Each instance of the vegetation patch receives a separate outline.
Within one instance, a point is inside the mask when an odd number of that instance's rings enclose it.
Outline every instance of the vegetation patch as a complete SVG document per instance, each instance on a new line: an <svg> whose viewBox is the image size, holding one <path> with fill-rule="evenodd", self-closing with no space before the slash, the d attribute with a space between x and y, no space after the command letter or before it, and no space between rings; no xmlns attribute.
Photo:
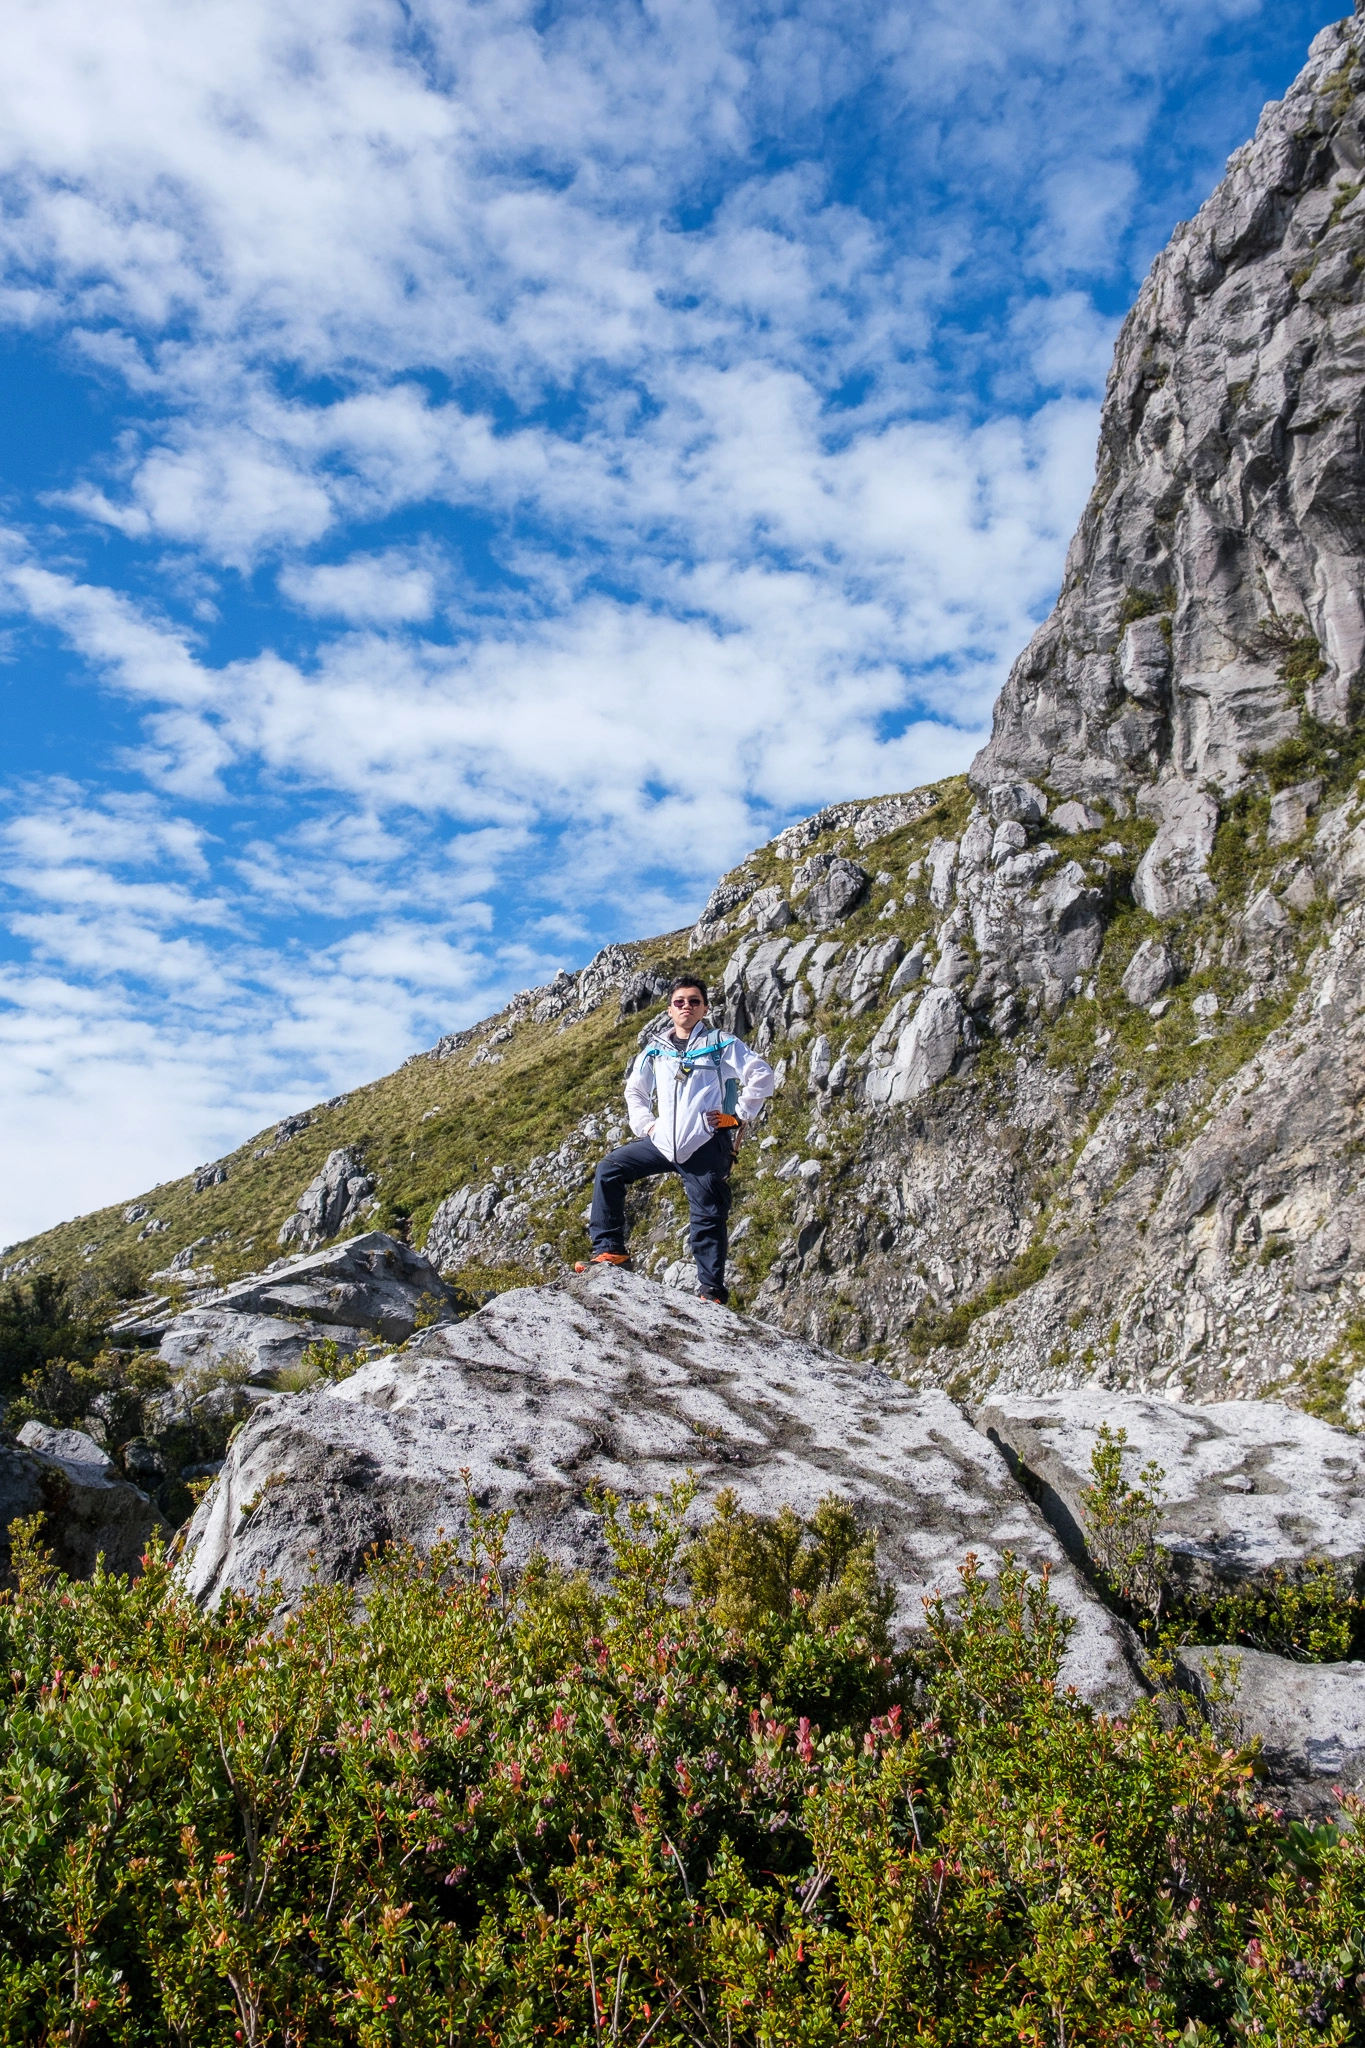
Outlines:
<svg viewBox="0 0 1365 2048"><path fill-rule="evenodd" d="M1157 615L1168 619L1175 609L1177 594L1173 587L1157 593L1147 592L1128 586L1120 603L1117 623L1120 636L1132 622Z"/></svg>
<svg viewBox="0 0 1365 2048"><path fill-rule="evenodd" d="M883 1653L865 1537L832 1502L809 1524L730 1515L686 1544L686 1493L646 1509L600 1500L614 1568L602 1593L539 1562L511 1582L500 1521L471 1510L469 1547L374 1557L368 1598L316 1586L281 1624L269 1589L200 1613L155 1556L140 1581L65 1582L20 1531L18 1591L0 1600L4 1801L0 1808L0 2016L14 2043L351 2044L358 2048L612 2042L640 2048L820 2048L840 2043L1085 2043L1364 2040L1365 1832L1351 1800L1340 1829L1288 1828L1257 1796L1253 1758L1147 1701L1122 1721L1096 1715L1058 1683L1070 1625L1046 1589L1008 1563L994 1584L968 1559L955 1603L931 1602L919 1648L896 1659Z"/></svg>
<svg viewBox="0 0 1365 2048"><path fill-rule="evenodd" d="M1365 1318L1355 1318L1346 1328L1339 1343L1321 1359L1302 1370L1296 1382L1295 1399L1305 1411L1338 1426L1347 1424L1344 1403L1346 1392L1353 1378L1365 1368Z"/></svg>

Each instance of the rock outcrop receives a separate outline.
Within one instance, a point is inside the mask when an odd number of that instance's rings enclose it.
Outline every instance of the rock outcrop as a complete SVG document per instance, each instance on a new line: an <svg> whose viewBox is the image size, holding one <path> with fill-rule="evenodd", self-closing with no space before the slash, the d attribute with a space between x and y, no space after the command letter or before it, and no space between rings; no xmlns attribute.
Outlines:
<svg viewBox="0 0 1365 2048"><path fill-rule="evenodd" d="M1158 258L1123 328L1105 398L1096 486L1067 560L1062 599L1016 664L997 707L993 737L971 771L978 789L1022 774L1075 798L1130 802L1146 791L1166 842L1149 871L1153 902L1191 908L1210 841L1208 783L1230 795L1245 779L1248 757L1297 731L1299 696L1315 719L1345 728L1365 655L1365 457L1361 443L1360 244L1365 218L1360 23L1351 19L1322 29L1285 100L1265 107L1254 139L1234 153L1221 186ZM1164 882L1156 871L1177 852L1181 858Z"/></svg>
<svg viewBox="0 0 1365 2048"><path fill-rule="evenodd" d="M808 1517L826 1494L840 1495L879 1536L879 1562L896 1590L896 1630L912 1637L929 1594L953 1595L968 1553L992 1576L1007 1551L1050 1584L1075 1626L1063 1678L1108 1712L1125 1712L1144 1689L1135 1638L1091 1590L1104 1584L1083 1504L1101 1424L1125 1431L1124 1480L1163 1467L1157 1546L1171 1590L1198 1598L1247 1587L1265 1592L1298 1578L1310 1561L1329 1560L1348 1586L1365 1583L1365 1444L1350 1434L1275 1402L1188 1406L1090 1392L987 1402L972 1425L948 1397L821 1352L782 1332L622 1272L598 1269L545 1287L508 1292L467 1320L432 1327L338 1382L264 1400L240 1430L187 1535L181 1576L201 1601L276 1581L286 1607L312 1579L360 1585L373 1546L409 1541L422 1550L468 1531L468 1503L512 1513L507 1562L516 1569L536 1550L599 1581L608 1562L594 1487L633 1501L663 1494L685 1474L696 1480L695 1522L727 1486L747 1509L773 1514L788 1503ZM1272 1795L1300 1814L1330 1811L1334 1786L1354 1787L1365 1772L1365 1665L1301 1666L1261 1651L1182 1650L1178 1681L1207 1705L1226 1740L1259 1741Z"/></svg>
<svg viewBox="0 0 1365 2048"><path fill-rule="evenodd" d="M936 1390L911 1391L875 1369L855 1367L779 1332L630 1275L598 1270L552 1287L506 1293L469 1320L421 1332L400 1354L366 1365L339 1384L263 1404L234 1440L224 1471L196 1514L186 1542L185 1582L200 1599L255 1585L261 1571L296 1595L316 1567L327 1581L356 1582L372 1544L406 1539L424 1548L466 1526L465 1474L482 1507L514 1509L511 1561L523 1562L533 1542L563 1565L598 1575L607 1563L599 1519L585 1497L594 1482L634 1500L662 1492L690 1471L699 1482L699 1514L722 1487L732 1487L747 1508L774 1514L786 1503L807 1515L831 1491L851 1500L881 1536L880 1563L897 1587L900 1631L922 1627L921 1599L936 1588L952 1595L967 1552L995 1571L1006 1548L1032 1569L1051 1568L1055 1595L1077 1622L1065 1674L1089 1698L1115 1709L1129 1704L1138 1690L1123 1629L1094 1599L992 1446Z"/></svg>
<svg viewBox="0 0 1365 2048"><path fill-rule="evenodd" d="M1365 650L1365 346L1365 21L1323 29L1303 73L1157 262L1121 335L1103 413L1097 477L1054 612L1015 666L970 779L828 807L786 828L716 883L694 929L600 952L371 1086L292 1118L200 1173L6 1254L10 1276L122 1258L165 1289L125 1312L118 1340L156 1342L181 1378L231 1356L265 1379L324 1335L351 1355L402 1342L340 1382L259 1402L195 1519L187 1575L202 1597L274 1572L295 1592L309 1568L354 1581L370 1543L459 1527L466 1465L480 1498L518 1509L518 1541L597 1571L602 1541L583 1489L595 1477L637 1496L694 1467L706 1501L727 1481L758 1507L846 1492L878 1526L905 1627L968 1550L1046 1563L1079 1624L1073 1667L1091 1698L1130 1697L1124 1631L1093 1599L1078 1508L1097 1420L1126 1421L1133 1450L1167 1469L1161 1544L1171 1587L1196 1595L1265 1582L1316 1553L1360 1575L1359 1447L1328 1420L1365 1428L1365 742L1359 696ZM754 1322L687 1300L686 1218L670 1183L634 1190L629 1213L639 1267L674 1286L594 1275L508 1295L456 1324L437 1270L475 1285L573 1269L594 1161L623 1135L620 1076L682 961L710 982L715 1016L771 1056L780 1085L735 1173L731 1277ZM1264 1741L1272 1782L1311 1787L1359 1772L1359 1667L1306 1669L1243 1652L1237 1713ZM288 1243L334 1240L329 1252L214 1288L281 1232ZM411 1225L430 1262L374 1234L347 1239L377 1199ZM1188 1651L1189 1683L1204 1686L1208 1657Z"/></svg>
<svg viewBox="0 0 1365 2048"><path fill-rule="evenodd" d="M375 1185L373 1177L365 1171L363 1159L354 1147L342 1147L331 1152L319 1173L308 1184L299 1197L297 1206L278 1231L278 1241L282 1246L297 1241L308 1249L341 1233L360 1218L372 1201Z"/></svg>
<svg viewBox="0 0 1365 2048"><path fill-rule="evenodd" d="M1177 1661L1178 1677L1194 1696L1203 1701L1222 1740L1235 1746L1257 1743L1270 1801L1291 1813L1308 1819L1339 1818L1341 1793L1365 1792L1365 1663L1301 1664L1254 1650L1228 1650L1192 1647L1181 1652Z"/></svg>
<svg viewBox="0 0 1365 2048"><path fill-rule="evenodd" d="M401 1343L419 1327L452 1314L454 1296L429 1258L388 1234L374 1230L322 1251L288 1260L218 1291L168 1322L160 1339L160 1355L176 1373L230 1360L252 1376L266 1376L298 1361L307 1345L323 1340L334 1342L342 1353L352 1353L376 1342Z"/></svg>

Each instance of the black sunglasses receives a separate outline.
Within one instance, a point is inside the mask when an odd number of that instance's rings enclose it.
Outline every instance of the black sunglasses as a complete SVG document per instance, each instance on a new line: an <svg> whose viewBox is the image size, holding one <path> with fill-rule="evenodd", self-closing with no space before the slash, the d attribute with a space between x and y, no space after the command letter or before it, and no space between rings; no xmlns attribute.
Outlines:
<svg viewBox="0 0 1365 2048"><path fill-rule="evenodd" d="M704 1007L704 999L699 996L687 997L678 996L671 999L670 1007Z"/></svg>

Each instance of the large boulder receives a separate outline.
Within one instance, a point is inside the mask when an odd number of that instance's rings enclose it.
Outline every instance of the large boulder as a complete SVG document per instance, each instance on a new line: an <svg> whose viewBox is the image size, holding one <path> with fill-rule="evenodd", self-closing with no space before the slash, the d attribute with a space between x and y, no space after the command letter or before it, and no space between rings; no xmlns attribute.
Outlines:
<svg viewBox="0 0 1365 2048"><path fill-rule="evenodd" d="M358 1325L260 1315L216 1306L192 1308L174 1319L161 1338L160 1353L177 1380L187 1373L230 1372L236 1367L243 1378L272 1378L281 1368L297 1364L307 1346L325 1339L336 1342L342 1351L351 1353L372 1341L372 1331Z"/></svg>
<svg viewBox="0 0 1365 2048"><path fill-rule="evenodd" d="M1074 1558L1086 1554L1082 1493L1092 1482L1091 1460L1102 1425L1127 1431L1123 1476L1130 1481L1152 1460L1164 1470L1162 1511L1157 1539L1172 1585L1200 1595L1269 1582L1277 1572L1292 1575L1310 1558L1328 1558L1354 1579L1365 1567L1365 1440L1276 1401L1224 1402L1201 1407L1090 1388L1050 1396L1002 1395L986 1400L976 1413L977 1425L1001 1445Z"/></svg>
<svg viewBox="0 0 1365 2048"><path fill-rule="evenodd" d="M291 1261L222 1289L211 1300L176 1317L162 1336L161 1353L173 1367L200 1366L233 1352L268 1369L294 1361L306 1343L327 1336L349 1351L376 1338L402 1343L422 1324L453 1313L454 1297L429 1258L386 1233L374 1231Z"/></svg>
<svg viewBox="0 0 1365 2048"><path fill-rule="evenodd" d="M1259 1651L1190 1647L1178 1653L1178 1678L1204 1705L1222 1739L1239 1744L1256 1741L1269 1784L1285 1809L1310 1818L1337 1812L1337 1791L1360 1794L1365 1788L1365 1664L1353 1662L1326 1665L1297 1663Z"/></svg>
<svg viewBox="0 0 1365 2048"><path fill-rule="evenodd" d="M817 931L827 930L847 917L862 900L870 880L867 871L844 857L835 856L821 863L822 872L811 877L800 904L799 915L805 924ZM797 869L793 877L793 890L800 889L806 878L802 869ZM804 865L807 871L817 864L813 861Z"/></svg>
<svg viewBox="0 0 1365 2048"><path fill-rule="evenodd" d="M122 1477L96 1442L82 1431L57 1429L33 1420L19 1430L17 1442L0 1445L0 1576L8 1576L10 1568L9 1528L12 1521L41 1513L45 1517L40 1536L59 1568L73 1577L90 1577L101 1554L109 1571L136 1574L149 1539L156 1529L169 1538L171 1529L147 1495Z"/></svg>
<svg viewBox="0 0 1365 2048"><path fill-rule="evenodd" d="M255 1585L261 1571L294 1598L317 1567L325 1581L359 1581L370 1545L406 1539L424 1548L466 1526L464 1471L481 1505L514 1510L511 1556L520 1563L535 1544L564 1565L601 1576L607 1562L600 1522L585 1498L593 1481L636 1499L657 1495L689 1471L697 1477L699 1518L722 1487L733 1487L746 1507L772 1514L788 1503L807 1516L830 1491L845 1496L881 1535L881 1563L897 1588L899 1630L922 1627L924 1595L957 1589L957 1569L969 1551L993 1574L1007 1548L1034 1572L1051 1567L1056 1597L1077 1622L1064 1676L1092 1700L1120 1710L1137 1692L1123 1629L1093 1598L997 1453L940 1391L913 1391L872 1368L847 1363L767 1326L628 1274L598 1269L553 1286L505 1293L469 1320L424 1331L400 1353L366 1365L340 1384L263 1403L234 1441L222 1475L197 1512L187 1539L184 1581L201 1601Z"/></svg>

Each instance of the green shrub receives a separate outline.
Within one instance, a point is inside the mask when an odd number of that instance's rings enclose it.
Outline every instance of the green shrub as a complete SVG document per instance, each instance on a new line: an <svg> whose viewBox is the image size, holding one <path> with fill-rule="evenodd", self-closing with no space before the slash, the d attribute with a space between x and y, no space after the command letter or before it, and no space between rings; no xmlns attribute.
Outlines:
<svg viewBox="0 0 1365 2048"><path fill-rule="evenodd" d="M602 1594L538 1561L514 1582L503 1549L506 1520L470 1510L469 1547L374 1557L367 1599L316 1585L282 1623L269 1588L200 1613L154 1555L140 1580L65 1581L17 1529L18 1592L0 1597L0 1648L11 1680L0 1696L0 2018L9 2043L433 2047L437 2044L805 2048L848 2043L1004 2048L1004 2044L1365 2040L1357 1977L1365 1958L1365 1833L1284 1828L1255 1798L1247 1760L1141 1704L1126 1723L1095 1715L1058 1683L1070 1625L1040 1583L1008 1565L992 1585L969 1558L955 1605L929 1603L924 1649L894 1665L868 1640L881 1610L865 1535L827 1504L808 1524L727 1514L687 1544L685 1489L647 1509L599 1501L614 1569ZM861 1591L816 1616L851 1570ZM678 1602L684 1561L699 1597Z"/></svg>
<svg viewBox="0 0 1365 2048"><path fill-rule="evenodd" d="M684 1555L683 1565L695 1596L722 1626L747 1637L774 1621L789 1622L794 1612L805 1611L814 1630L852 1626L873 1651L887 1657L890 1651L889 1624L895 1592L877 1578L874 1537L860 1530L850 1506L833 1495L822 1502L808 1525L788 1507L773 1520L740 1510L734 1491L725 1488L716 1499L714 1519Z"/></svg>
<svg viewBox="0 0 1365 2048"><path fill-rule="evenodd" d="M275 1384L283 1391L300 1392L324 1382L338 1382L352 1376L362 1361L356 1353L344 1350L335 1339L318 1339L304 1346L297 1363L279 1368L274 1375Z"/></svg>
<svg viewBox="0 0 1365 2048"><path fill-rule="evenodd" d="M456 1271L444 1273L443 1277L455 1294L457 1311L463 1314L473 1313L504 1292L543 1285L545 1280L544 1273L518 1264L493 1265L471 1263Z"/></svg>
<svg viewBox="0 0 1365 2048"><path fill-rule="evenodd" d="M37 1420L58 1428L83 1428L110 1451L144 1430L146 1397L167 1387L168 1371L157 1354L147 1351L102 1350L89 1362L63 1357L51 1358L24 1378L21 1391L5 1406L5 1426L14 1433L28 1420Z"/></svg>
<svg viewBox="0 0 1365 2048"><path fill-rule="evenodd" d="M12 1281L0 1287L0 1402L7 1404L19 1394L22 1383L56 1360L89 1366L105 1344L104 1327L113 1300L106 1298L93 1276L82 1275L83 1286L77 1287L55 1273L42 1273L27 1281Z"/></svg>
<svg viewBox="0 0 1365 2048"><path fill-rule="evenodd" d="M1165 1595L1161 1556L1156 1540L1161 1513L1163 1470L1150 1460L1133 1484L1124 1479L1122 1461L1127 1442L1126 1428L1113 1430L1102 1424L1091 1457L1092 1483L1081 1494L1082 1514L1090 1553L1113 1603L1154 1623L1160 1619Z"/></svg>
<svg viewBox="0 0 1365 2048"><path fill-rule="evenodd" d="M1148 616L1168 615L1173 611L1176 603L1176 591L1172 588L1160 593L1143 592L1129 586L1125 591L1118 613L1118 629L1121 635L1129 625Z"/></svg>
<svg viewBox="0 0 1365 2048"><path fill-rule="evenodd" d="M1305 706L1307 691L1326 671L1327 663L1323 650L1307 619L1300 614L1287 617L1266 617L1258 621L1258 629L1268 648L1279 656L1277 672L1286 685L1291 702L1300 708Z"/></svg>

